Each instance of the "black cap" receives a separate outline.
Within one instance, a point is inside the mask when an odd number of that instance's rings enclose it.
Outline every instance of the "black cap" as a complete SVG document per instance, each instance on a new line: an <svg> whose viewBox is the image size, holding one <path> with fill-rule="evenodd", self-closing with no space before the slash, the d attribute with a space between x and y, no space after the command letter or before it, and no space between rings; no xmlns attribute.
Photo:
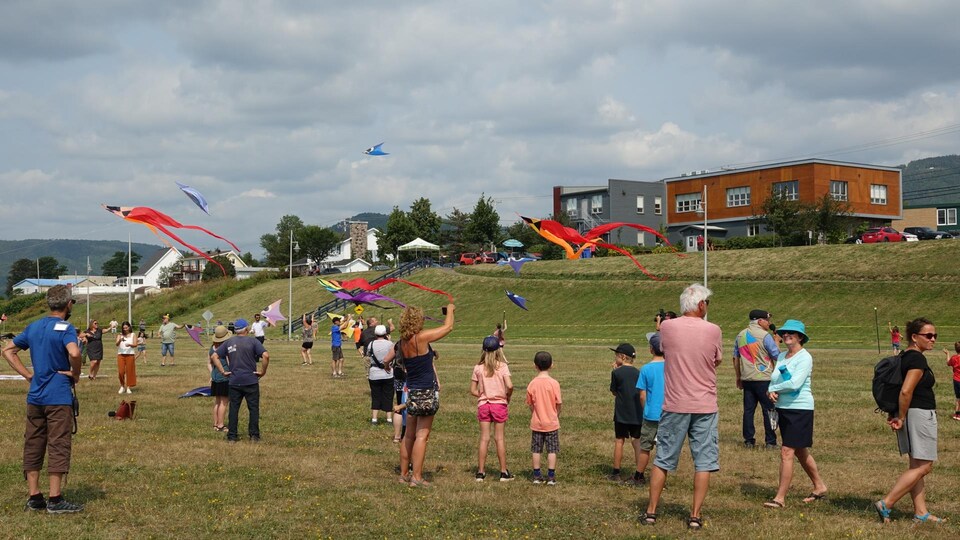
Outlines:
<svg viewBox="0 0 960 540"><path fill-rule="evenodd" d="M623 354L631 358L636 358L636 353L635 349L630 343L622 343L616 347L618 348L611 348L610 350L616 353Z"/></svg>
<svg viewBox="0 0 960 540"><path fill-rule="evenodd" d="M772 316L772 314L765 310L755 309L750 311L749 315L749 319L751 320L764 319L769 320Z"/></svg>

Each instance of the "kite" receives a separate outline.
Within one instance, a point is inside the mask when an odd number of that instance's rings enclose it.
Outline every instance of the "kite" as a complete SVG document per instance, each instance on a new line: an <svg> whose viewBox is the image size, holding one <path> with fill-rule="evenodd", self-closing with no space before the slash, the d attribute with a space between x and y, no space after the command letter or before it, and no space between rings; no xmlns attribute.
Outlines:
<svg viewBox="0 0 960 540"><path fill-rule="evenodd" d="M160 235L160 231L181 245L220 267L224 275L228 274L221 264L200 249L185 242L167 228L180 228L198 230L226 242L239 253L240 249L227 239L199 226L182 224L167 215L148 207L126 207L102 205L107 211L125 220L147 226L165 245L172 247L169 242Z"/></svg>
<svg viewBox="0 0 960 540"><path fill-rule="evenodd" d="M208 204L204 196L197 190L187 185L175 181L179 188L201 209L209 215Z"/></svg>
<svg viewBox="0 0 960 540"><path fill-rule="evenodd" d="M349 289L360 289L364 291L374 291L380 288L393 283L403 283L416 288L429 292L446 296L450 302L454 302L452 295L444 291L436 289L432 289L417 283L398 278L390 278L380 281L375 284L370 284L365 278L357 278L345 281L325 280L318 277L318 283L330 292L336 292Z"/></svg>
<svg viewBox="0 0 960 540"><path fill-rule="evenodd" d="M193 389L179 396L179 398L200 397L210 397L212 393L210 385Z"/></svg>
<svg viewBox="0 0 960 540"><path fill-rule="evenodd" d="M394 304L400 307L406 308L407 306L401 302L392 298L368 291L362 291L356 294L352 294L346 291L341 290L334 293L335 297L358 304L366 303L382 309L391 309L374 304L374 302L381 301L386 301Z"/></svg>
<svg viewBox="0 0 960 540"><path fill-rule="evenodd" d="M384 142L378 144L365 150L363 154L374 156L383 156L390 154L385 152L380 148L384 143Z"/></svg>
<svg viewBox="0 0 960 540"><path fill-rule="evenodd" d="M527 257L516 259L512 257L506 260L502 260L497 263L499 265L508 265L514 270L515 274L519 275L522 265L528 262L536 261L535 259Z"/></svg>
<svg viewBox="0 0 960 540"><path fill-rule="evenodd" d="M202 327L194 325L186 325L186 329L189 336L199 345L203 345L200 339L200 335L204 329Z"/></svg>
<svg viewBox="0 0 960 540"><path fill-rule="evenodd" d="M335 318L337 318L342 320L346 319L344 315L339 315L335 313L330 312L326 312L326 314L331 321Z"/></svg>
<svg viewBox="0 0 960 540"><path fill-rule="evenodd" d="M666 237L654 229L640 224L617 222L597 226L582 234L575 230L556 221L531 218L520 216L522 220L542 237L564 248L568 259L578 259L585 249L597 246L615 251L629 258L646 275L652 279L663 280L648 272L629 252L620 247L601 241L600 237L615 229L622 227L628 227L655 235L664 241L667 245L671 245ZM571 243L581 245L575 251Z"/></svg>
<svg viewBox="0 0 960 540"><path fill-rule="evenodd" d="M519 307L525 310L529 310L528 309L525 304L526 303L526 299L507 290L505 290L507 297L515 304Z"/></svg>
<svg viewBox="0 0 960 540"><path fill-rule="evenodd" d="M261 312L261 314L266 320L270 326L276 326L277 321L287 320L280 311L280 305L282 300L277 300Z"/></svg>

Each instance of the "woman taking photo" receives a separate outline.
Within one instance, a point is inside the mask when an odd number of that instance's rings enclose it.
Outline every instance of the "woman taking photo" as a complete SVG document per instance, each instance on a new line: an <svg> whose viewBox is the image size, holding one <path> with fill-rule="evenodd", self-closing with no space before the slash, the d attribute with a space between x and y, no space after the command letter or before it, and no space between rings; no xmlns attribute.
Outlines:
<svg viewBox="0 0 960 540"><path fill-rule="evenodd" d="M137 385L136 376L135 356L136 350L136 335L133 333L132 326L129 322L124 321L121 326L121 329L116 338L118 366L118 374L120 385L119 394L132 394L131 388Z"/></svg>
<svg viewBox="0 0 960 540"><path fill-rule="evenodd" d="M92 320L88 329L82 333L81 337L86 343L86 351L90 363L88 375L88 379L92 380L96 379L103 356L102 328L100 328L97 320Z"/></svg>
<svg viewBox="0 0 960 540"><path fill-rule="evenodd" d="M444 324L437 328L423 330L424 316L422 309L414 307L406 307L400 319L401 340L399 346L407 376L408 400L406 406L408 415L405 436L401 447L400 482L409 482L410 487L425 487L430 485L423 478L423 467L427 445L434 416L439 408L439 386L434 365L435 353L431 347L431 343L440 340L452 331L454 323L454 314L455 306L451 303L446 308ZM405 476L409 462L412 462L413 469L410 477ZM384 360L388 362L393 359L391 355Z"/></svg>
<svg viewBox="0 0 960 540"><path fill-rule="evenodd" d="M934 348L937 337L936 328L930 320L918 318L906 324L905 335L908 345L900 357L903 380L899 397L899 410L888 418L887 423L897 434L900 454L909 454L909 467L898 479L889 493L873 505L883 523L890 522L890 510L901 498L909 493L912 499L914 508L914 521L921 523L927 522L940 523L942 519L929 513L925 499L925 476L931 472L933 463L937 458L937 424L935 395L933 389L936 380L923 353Z"/></svg>
<svg viewBox="0 0 960 540"><path fill-rule="evenodd" d="M814 409L814 399L811 391L812 357L803 346L808 340L803 322L796 320L787 320L777 331L787 349L779 355L776 366L773 370L768 390L771 401L775 404L782 441L778 492L772 499L764 503L764 507L780 509L785 507L785 498L791 484L795 456L813 484L811 492L802 502L809 503L825 498L827 487L820 476L817 465L809 450L813 443Z"/></svg>
<svg viewBox="0 0 960 540"><path fill-rule="evenodd" d="M392 363L387 361L387 357L392 355L394 345L387 337L387 329L385 325L376 325L375 330L376 339L367 345L366 355L370 360L370 365L368 369L368 378L371 394L371 424L378 425L378 411L384 411L387 423L392 422L393 390L394 386L393 382Z"/></svg>

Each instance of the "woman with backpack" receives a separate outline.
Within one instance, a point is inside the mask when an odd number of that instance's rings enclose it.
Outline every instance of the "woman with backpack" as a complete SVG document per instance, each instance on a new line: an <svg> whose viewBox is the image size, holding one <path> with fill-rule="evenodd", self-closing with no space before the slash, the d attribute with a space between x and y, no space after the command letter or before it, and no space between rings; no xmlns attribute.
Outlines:
<svg viewBox="0 0 960 540"><path fill-rule="evenodd" d="M378 411L385 411L387 423L392 422L393 386L392 362L387 361L388 355L392 356L394 344L388 339L386 326L378 324L375 328L375 340L367 344L366 357L370 359L370 364L368 370L368 379L371 392L371 418L370 422L373 426L378 424Z"/></svg>
<svg viewBox="0 0 960 540"><path fill-rule="evenodd" d="M887 422L896 433L901 454L909 453L909 467L897 480L890 492L882 499L873 504L883 524L889 522L891 509L903 496L910 494L914 507L914 521L918 523L941 523L942 519L929 513L925 499L925 476L931 472L933 463L937 458L937 427L935 395L934 391L935 377L923 353L934 348L937 337L936 328L932 322L925 318L918 318L906 324L905 335L908 345L900 357L903 381L899 395L899 411L890 415Z"/></svg>

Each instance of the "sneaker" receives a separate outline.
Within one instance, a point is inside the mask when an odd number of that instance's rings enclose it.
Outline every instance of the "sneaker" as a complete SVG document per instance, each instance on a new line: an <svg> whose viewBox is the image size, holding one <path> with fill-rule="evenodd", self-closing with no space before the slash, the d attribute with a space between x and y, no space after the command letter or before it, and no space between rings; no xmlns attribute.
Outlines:
<svg viewBox="0 0 960 540"><path fill-rule="evenodd" d="M774 443L775 444L771 444L767 443L769 444L765 444L764 449L767 450L777 450L779 449L779 445Z"/></svg>
<svg viewBox="0 0 960 540"><path fill-rule="evenodd" d="M483 472L477 472L475 475L475 481L478 482L483 482L485 479L485 473Z"/></svg>
<svg viewBox="0 0 960 540"><path fill-rule="evenodd" d="M130 387L127 387L125 391L126 394L132 394L132 391Z"/></svg>
<svg viewBox="0 0 960 540"><path fill-rule="evenodd" d="M532 479L532 483L535 484L543 484L544 480L542 475L533 475Z"/></svg>
<svg viewBox="0 0 960 540"><path fill-rule="evenodd" d="M69 502L65 500L62 500L57 503L46 503L46 511L51 514L72 513L83 511L83 506Z"/></svg>
<svg viewBox="0 0 960 540"><path fill-rule="evenodd" d="M507 482L511 481L515 479L515 476L511 473L509 471L502 471L500 474L499 481L502 482Z"/></svg>
<svg viewBox="0 0 960 540"><path fill-rule="evenodd" d="M644 486L646 483L646 478L642 476L638 477L637 476L633 476L630 481L634 486L639 487Z"/></svg>
<svg viewBox="0 0 960 540"><path fill-rule="evenodd" d="M36 511L41 511L47 508L47 503L45 499L36 500L28 498L25 506L25 510Z"/></svg>
<svg viewBox="0 0 960 540"><path fill-rule="evenodd" d="M262 439L258 436L251 436L249 439L251 443L259 443L261 440Z"/></svg>
<svg viewBox="0 0 960 540"><path fill-rule="evenodd" d="M747 449L754 449L756 445L755 444L754 442L744 442L744 448Z"/></svg>
<svg viewBox="0 0 960 540"><path fill-rule="evenodd" d="M124 394L124 390L125 390L123 386L121 386L118 391L118 394Z"/></svg>
<svg viewBox="0 0 960 540"><path fill-rule="evenodd" d="M608 481L616 483L621 483L622 481L620 474L611 474L606 477Z"/></svg>
<svg viewBox="0 0 960 540"><path fill-rule="evenodd" d="M552 486L556 485L557 482L555 477L548 477L546 484L548 486Z"/></svg>

